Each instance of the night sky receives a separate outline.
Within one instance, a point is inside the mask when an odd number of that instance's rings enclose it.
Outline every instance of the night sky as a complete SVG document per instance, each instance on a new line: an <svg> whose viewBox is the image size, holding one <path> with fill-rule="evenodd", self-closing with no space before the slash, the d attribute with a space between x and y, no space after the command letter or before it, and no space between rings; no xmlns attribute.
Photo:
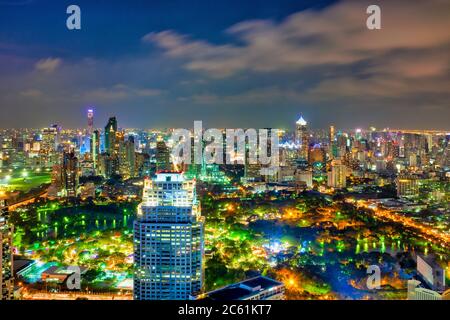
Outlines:
<svg viewBox="0 0 450 320"><path fill-rule="evenodd" d="M97 127L103 127L109 116L117 115L120 127L147 128L182 127L191 129L194 120L204 120L204 127L291 127L300 114L315 128L326 127L332 124L341 129L371 126L412 129L450 129L450 0L333 1L309 0L257 0L107 1L0 0L0 127L43 127L53 123L72 128L86 126L85 113L89 106L95 106ZM366 28L366 7L371 4L379 4L382 10L382 30L371 31ZM82 12L82 31L69 31L66 27L66 8L71 4L79 5Z"/></svg>

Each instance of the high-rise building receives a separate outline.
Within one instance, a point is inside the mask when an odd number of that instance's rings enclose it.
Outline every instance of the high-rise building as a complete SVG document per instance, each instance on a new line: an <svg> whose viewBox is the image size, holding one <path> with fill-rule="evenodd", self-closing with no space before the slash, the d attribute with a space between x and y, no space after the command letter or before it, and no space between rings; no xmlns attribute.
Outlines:
<svg viewBox="0 0 450 320"><path fill-rule="evenodd" d="M88 109L87 113L88 131L88 136L90 137L92 135L94 128L94 113L93 109Z"/></svg>
<svg viewBox="0 0 450 320"><path fill-rule="evenodd" d="M313 176L312 171L309 171L297 170L295 175L295 179L296 183L302 183L307 186L305 187L312 188L313 184L313 180L312 178Z"/></svg>
<svg viewBox="0 0 450 320"><path fill-rule="evenodd" d="M331 146L334 142L335 138L335 128L332 124L329 129L329 140L330 138L329 142Z"/></svg>
<svg viewBox="0 0 450 320"><path fill-rule="evenodd" d="M73 151L63 153L62 166L61 165L62 171L62 184L63 190L64 195L68 197L76 197L78 192L78 159L75 155Z"/></svg>
<svg viewBox="0 0 450 320"><path fill-rule="evenodd" d="M104 144L105 152L109 154L109 155L113 155L114 153L116 143L117 123L116 117L111 117L105 127L105 133L104 131L105 139Z"/></svg>
<svg viewBox="0 0 450 320"><path fill-rule="evenodd" d="M50 167L58 163L58 155L56 151L58 151L58 147L60 142L60 132L61 128L57 125L53 125L50 127L42 129L41 134L41 138L39 152L40 163L46 167Z"/></svg>
<svg viewBox="0 0 450 320"><path fill-rule="evenodd" d="M419 194L419 190L418 179L416 176L412 175L399 175L396 180L397 192L398 197L409 197L418 196Z"/></svg>
<svg viewBox="0 0 450 320"><path fill-rule="evenodd" d="M138 207L138 213L134 225L134 255L135 263L134 286L134 300L185 300L197 295L203 291L203 255L204 251L203 228L203 220L200 214L200 205L197 200L195 180L185 180L183 174L172 172L163 172L157 174L154 180L146 179L144 183L143 201Z"/></svg>
<svg viewBox="0 0 450 320"><path fill-rule="evenodd" d="M0 291L0 300L9 300L13 299L14 288L13 281L13 263L12 242L12 238L13 228L8 223L8 219L7 210L5 207L5 201L0 199Z"/></svg>
<svg viewBox="0 0 450 320"><path fill-rule="evenodd" d="M134 137L129 136L127 140L121 141L119 147L119 171L121 176L126 179L136 176L135 168L136 164L135 147Z"/></svg>
<svg viewBox="0 0 450 320"><path fill-rule="evenodd" d="M62 189L62 166L60 165L55 165L52 167L51 180L51 184L48 190L48 196L52 198L60 197Z"/></svg>
<svg viewBox="0 0 450 320"><path fill-rule="evenodd" d="M346 187L346 182L347 168L344 164L343 165L341 160L333 160L331 164L331 170L328 174L328 186L333 188L337 188L337 189Z"/></svg>
<svg viewBox="0 0 450 320"><path fill-rule="evenodd" d="M442 293L445 289L445 270L430 256L426 256L428 257L417 255L417 271L420 276L431 289Z"/></svg>
<svg viewBox="0 0 450 320"><path fill-rule="evenodd" d="M332 124L329 129L329 142L328 153L331 159L333 159L335 156L335 128Z"/></svg>
<svg viewBox="0 0 450 320"><path fill-rule="evenodd" d="M309 157L308 155L309 162L311 165L316 164L320 164L325 165L326 160L326 156L325 151L320 144L315 144L309 151Z"/></svg>
<svg viewBox="0 0 450 320"><path fill-rule="evenodd" d="M170 152L169 149L164 141L160 138L159 138L157 142L156 151L156 170L159 171L171 170L170 156Z"/></svg>
<svg viewBox="0 0 450 320"><path fill-rule="evenodd" d="M97 170L99 153L100 153L100 135L98 130L96 130L92 132L91 137L91 141L90 145L91 151L90 149L91 157L91 158L93 162L94 171Z"/></svg>
<svg viewBox="0 0 450 320"><path fill-rule="evenodd" d="M60 129L57 125L53 125L50 127L42 129L42 139L40 151L49 154L56 151L59 143L59 139Z"/></svg>
<svg viewBox="0 0 450 320"><path fill-rule="evenodd" d="M300 118L296 123L296 142L299 148L299 157L302 158L307 161L308 160L309 140L309 134L308 130L307 123L303 118L304 117L300 117Z"/></svg>

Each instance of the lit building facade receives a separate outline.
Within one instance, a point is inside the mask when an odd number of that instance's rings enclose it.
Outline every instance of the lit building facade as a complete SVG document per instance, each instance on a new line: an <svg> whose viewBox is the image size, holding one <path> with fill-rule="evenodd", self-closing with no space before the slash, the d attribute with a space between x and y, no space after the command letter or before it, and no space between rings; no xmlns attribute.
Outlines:
<svg viewBox="0 0 450 320"><path fill-rule="evenodd" d="M399 175L396 181L397 191L397 195L400 197L412 197L417 196L419 195L419 191L418 178L412 175Z"/></svg>
<svg viewBox="0 0 450 320"><path fill-rule="evenodd" d="M104 138L105 139L104 144L105 152L109 154L109 155L113 155L116 143L117 123L116 117L111 117L105 127Z"/></svg>
<svg viewBox="0 0 450 320"><path fill-rule="evenodd" d="M443 268L438 264L437 264L435 260L429 256L428 257L417 255L417 272L430 288L437 291L442 292L445 290L445 272Z"/></svg>
<svg viewBox="0 0 450 320"><path fill-rule="evenodd" d="M338 189L347 187L346 186L346 182L347 168L340 160L333 160L331 166L331 170L328 174L328 186L334 188Z"/></svg>
<svg viewBox="0 0 450 320"><path fill-rule="evenodd" d="M300 117L300 118L296 123L296 142L299 147L299 157L307 161L308 161L309 151L309 134L307 126L307 122L302 118L304 117Z"/></svg>
<svg viewBox="0 0 450 320"><path fill-rule="evenodd" d="M199 296L197 299L207 299L217 301L242 300L285 300L285 286L283 283L264 276L259 276L254 278L230 285L225 287Z"/></svg>
<svg viewBox="0 0 450 320"><path fill-rule="evenodd" d="M92 135L94 127L94 111L93 109L89 109L87 112L88 131L88 136Z"/></svg>
<svg viewBox="0 0 450 320"><path fill-rule="evenodd" d="M171 170L170 156L170 152L169 149L166 144L162 139L158 139L156 147L156 170L159 171L167 170Z"/></svg>
<svg viewBox="0 0 450 320"><path fill-rule="evenodd" d="M91 140L90 145L91 151L90 149L91 157L91 158L93 162L94 171L98 170L97 169L100 151L100 135L98 130L94 130L91 135Z"/></svg>
<svg viewBox="0 0 450 320"><path fill-rule="evenodd" d="M416 280L408 280L407 287L407 299L410 300L442 300L442 296L438 292L422 287L421 282Z"/></svg>
<svg viewBox="0 0 450 320"><path fill-rule="evenodd" d="M138 207L137 219L134 224L134 255L135 263L134 286L134 300L186 300L202 292L204 275L203 262L204 245L203 236L203 221L200 214L200 207L196 197L196 184L194 180L185 180L183 174L171 172L161 172L152 180L146 179L144 183L143 201Z"/></svg>
<svg viewBox="0 0 450 320"><path fill-rule="evenodd" d="M63 153L62 170L62 179L63 195L69 197L76 197L78 192L79 177L78 174L78 159L75 155L73 151L67 153Z"/></svg>

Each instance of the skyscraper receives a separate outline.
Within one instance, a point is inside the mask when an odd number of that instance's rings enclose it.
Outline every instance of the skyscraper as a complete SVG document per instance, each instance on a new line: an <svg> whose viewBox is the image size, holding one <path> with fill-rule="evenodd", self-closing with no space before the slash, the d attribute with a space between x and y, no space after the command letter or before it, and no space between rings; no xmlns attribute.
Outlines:
<svg viewBox="0 0 450 320"><path fill-rule="evenodd" d="M87 113L88 127L88 136L90 137L92 135L94 128L94 113L93 109L88 109Z"/></svg>
<svg viewBox="0 0 450 320"><path fill-rule="evenodd" d="M331 170L328 174L328 186L331 187L339 189L340 188L345 188L346 186L346 180L347 168L344 164L343 165L341 160L333 160L331 164Z"/></svg>
<svg viewBox="0 0 450 320"><path fill-rule="evenodd" d="M156 170L159 171L167 170L171 170L170 157L170 153L169 149L166 144L162 139L163 138L159 138L157 142L156 151Z"/></svg>
<svg viewBox="0 0 450 320"><path fill-rule="evenodd" d="M100 135L98 130L96 130L92 132L91 137L91 141L90 145L91 151L90 149L91 157L93 164L94 170L96 170L98 165L98 159L100 151Z"/></svg>
<svg viewBox="0 0 450 320"><path fill-rule="evenodd" d="M13 299L13 264L12 241L12 235L13 229L8 223L7 217L7 212L5 208L5 201L0 199L0 290L1 288L0 296L0 300L9 300Z"/></svg>
<svg viewBox="0 0 450 320"><path fill-rule="evenodd" d="M335 144L335 128L332 124L329 129L329 144L328 153L330 158L333 159L335 156L334 148Z"/></svg>
<svg viewBox="0 0 450 320"><path fill-rule="evenodd" d="M105 152L109 154L109 155L113 155L116 143L117 123L117 121L115 117L111 117L105 127L105 139L104 143L105 147Z"/></svg>
<svg viewBox="0 0 450 320"><path fill-rule="evenodd" d="M73 197L77 196L78 188L78 160L73 151L63 153L62 170L62 183L64 195L68 197Z"/></svg>
<svg viewBox="0 0 450 320"><path fill-rule="evenodd" d="M138 207L138 212L134 227L134 255L135 263L134 286L134 300L184 300L201 293L203 285L203 254L204 250L203 229L203 220L200 214L200 205L196 197L196 185L195 180L185 180L183 174L172 172L163 172L157 174L154 180L146 179L144 183L143 201Z"/></svg>
<svg viewBox="0 0 450 320"><path fill-rule="evenodd" d="M309 135L307 126L307 122L304 120L302 116L301 116L299 120L296 123L296 142L299 147L299 157L307 161L308 159L309 139Z"/></svg>
<svg viewBox="0 0 450 320"><path fill-rule="evenodd" d="M135 171L136 162L135 149L135 142L133 136L129 136L127 140L120 141L119 148L119 171L121 176L126 179L136 176Z"/></svg>

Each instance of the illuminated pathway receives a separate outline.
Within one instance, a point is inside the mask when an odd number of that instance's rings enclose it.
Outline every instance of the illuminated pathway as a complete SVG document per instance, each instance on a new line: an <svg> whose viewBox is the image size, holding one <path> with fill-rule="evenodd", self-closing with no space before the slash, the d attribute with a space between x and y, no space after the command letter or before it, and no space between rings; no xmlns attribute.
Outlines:
<svg viewBox="0 0 450 320"><path fill-rule="evenodd" d="M378 208L372 208L368 202L363 200L357 200L357 207L362 208L370 209L374 214L376 216L382 219L388 220L399 223L406 227L413 229L419 233L422 237L431 242L440 244L443 247L450 247L450 235L439 230L433 229L415 221L408 217L402 216L395 212L389 210ZM351 201L348 198L347 201Z"/></svg>
<svg viewBox="0 0 450 320"><path fill-rule="evenodd" d="M46 198L47 196L47 192L46 190L41 193L41 194L34 196L33 197L11 205L7 207L9 211L14 211L19 207L27 205L34 203L36 199L41 198Z"/></svg>

